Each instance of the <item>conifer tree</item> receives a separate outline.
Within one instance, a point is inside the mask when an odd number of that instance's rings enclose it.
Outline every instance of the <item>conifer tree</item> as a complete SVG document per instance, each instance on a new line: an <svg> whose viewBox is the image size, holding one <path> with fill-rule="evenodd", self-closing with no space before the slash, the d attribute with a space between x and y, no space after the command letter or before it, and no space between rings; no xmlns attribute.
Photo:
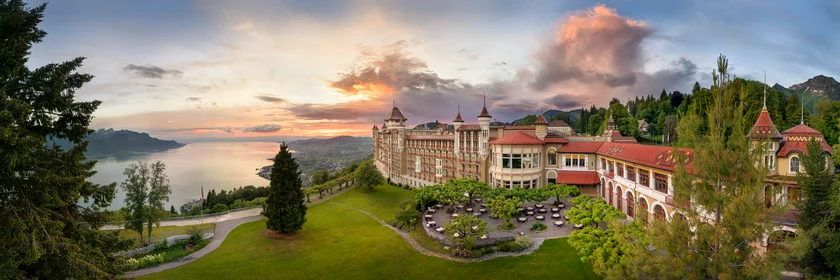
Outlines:
<svg viewBox="0 0 840 280"><path fill-rule="evenodd" d="M646 237L654 249L651 253L640 255L646 265L638 268L639 277L705 279L763 279L778 278L781 270L781 263L775 254L765 254L756 245L772 231L773 225L767 218L783 214L780 205L766 208L762 201L763 179L768 170L757 163L764 149L752 149L743 129L744 104L736 101L745 96L747 92L734 90L729 84L728 61L722 54L718 60L718 69L713 74L713 99L708 110L708 133L698 134L695 125L681 123L679 140L683 145L694 146L694 151L691 155L675 152L682 163L693 157L691 173L685 168L685 164L677 164L673 178L674 200L670 223L656 218ZM695 113L684 119L698 119Z"/></svg>
<svg viewBox="0 0 840 280"><path fill-rule="evenodd" d="M796 203L796 208L801 211L797 214L799 228L802 233L797 237L804 240L798 258L800 267L804 269L805 275L822 276L832 275L832 270L823 249L827 246L825 239L815 238L826 230L818 226L820 222L826 218L831 211L830 200L834 197L836 192L832 183L834 177L827 165L826 155L822 151L821 145L812 137L807 144L807 152L800 156L805 172L797 173L797 182L804 198ZM837 276L837 270L832 276Z"/></svg>
<svg viewBox="0 0 840 280"><path fill-rule="evenodd" d="M284 233L293 233L299 231L306 221L306 210L305 199L297 163L292 157L287 145L282 142L280 151L276 156L270 178L269 196L266 202L265 209L263 213L268 219L266 223L268 229L278 231Z"/></svg>

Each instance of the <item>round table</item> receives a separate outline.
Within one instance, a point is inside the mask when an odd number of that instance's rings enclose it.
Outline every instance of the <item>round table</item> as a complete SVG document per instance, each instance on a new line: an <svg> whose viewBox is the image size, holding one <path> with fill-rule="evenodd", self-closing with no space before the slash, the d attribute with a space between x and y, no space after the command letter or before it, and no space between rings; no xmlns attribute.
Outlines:
<svg viewBox="0 0 840 280"><path fill-rule="evenodd" d="M541 208L537 210L539 211L537 212L543 213L547 212L547 210L543 208Z"/></svg>
<svg viewBox="0 0 840 280"><path fill-rule="evenodd" d="M554 214L553 213L552 218L557 219L561 218L560 217L560 215L558 214Z"/></svg>
<svg viewBox="0 0 840 280"><path fill-rule="evenodd" d="M534 210L534 208L530 206L529 206L525 208L529 211L530 211Z"/></svg>
<svg viewBox="0 0 840 280"><path fill-rule="evenodd" d="M542 204L538 204L534 206L536 206L536 208L543 208L543 205Z"/></svg>
<svg viewBox="0 0 840 280"><path fill-rule="evenodd" d="M559 209L557 208L552 208L551 211L554 212L559 212Z"/></svg>
<svg viewBox="0 0 840 280"><path fill-rule="evenodd" d="M456 213L454 213L450 215L452 216L450 217L454 218L458 217L458 214Z"/></svg>
<svg viewBox="0 0 840 280"><path fill-rule="evenodd" d="M473 212L473 208L466 208L466 211L469 212Z"/></svg>
<svg viewBox="0 0 840 280"><path fill-rule="evenodd" d="M522 217L518 218L519 223L520 222L524 222L527 221L527 218L523 217Z"/></svg>
<svg viewBox="0 0 840 280"><path fill-rule="evenodd" d="M544 216L540 215L539 215L535 217L537 220L544 220Z"/></svg>
<svg viewBox="0 0 840 280"><path fill-rule="evenodd" d="M533 211L529 211L525 213L530 216L534 214L534 212Z"/></svg>
<svg viewBox="0 0 840 280"><path fill-rule="evenodd" d="M480 210L479 208L479 212L482 213L486 212L487 210L485 208L481 208Z"/></svg>
<svg viewBox="0 0 840 280"><path fill-rule="evenodd" d="M564 223L561 221L555 221L553 224L556 226L562 226Z"/></svg>

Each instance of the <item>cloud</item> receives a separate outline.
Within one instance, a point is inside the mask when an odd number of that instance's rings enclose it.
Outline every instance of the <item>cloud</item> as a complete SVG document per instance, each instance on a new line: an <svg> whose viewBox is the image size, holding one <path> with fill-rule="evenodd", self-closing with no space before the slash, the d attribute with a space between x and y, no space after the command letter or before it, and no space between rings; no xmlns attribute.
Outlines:
<svg viewBox="0 0 840 280"><path fill-rule="evenodd" d="M258 95L254 97L265 102L274 103L285 103L288 101L287 100L282 98L276 97L269 95Z"/></svg>
<svg viewBox="0 0 840 280"><path fill-rule="evenodd" d="M185 101L194 102L201 102L202 98L196 97L189 97L185 99L187 100Z"/></svg>
<svg viewBox="0 0 840 280"><path fill-rule="evenodd" d="M141 66L133 64L127 64L122 70L129 72L133 72L143 77L148 78L162 79L164 76L177 77L181 76L183 74L180 70L174 69L165 69L157 66L151 65Z"/></svg>
<svg viewBox="0 0 840 280"><path fill-rule="evenodd" d="M248 30L253 29L253 23L249 20L246 21L241 23L237 25L232 28L234 30Z"/></svg>
<svg viewBox="0 0 840 280"><path fill-rule="evenodd" d="M261 133L276 132L281 130L283 128L279 125L275 124L263 124L265 125L260 125L249 127L243 129L244 132L250 132Z"/></svg>
<svg viewBox="0 0 840 280"><path fill-rule="evenodd" d="M564 108L581 107L587 105L583 102L581 102L580 97L561 93L559 93L543 100L544 103L550 105L557 108Z"/></svg>

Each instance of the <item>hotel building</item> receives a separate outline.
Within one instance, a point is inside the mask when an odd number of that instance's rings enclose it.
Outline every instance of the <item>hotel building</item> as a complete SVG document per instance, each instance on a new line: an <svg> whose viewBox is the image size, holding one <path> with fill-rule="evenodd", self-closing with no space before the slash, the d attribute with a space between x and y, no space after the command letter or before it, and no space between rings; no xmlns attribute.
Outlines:
<svg viewBox="0 0 840 280"><path fill-rule="evenodd" d="M583 194L601 197L632 219L642 217L670 220L674 214L672 178L676 162L673 147L638 144L634 138L624 136L617 130L611 116L604 134L597 136L577 136L569 125L561 121L548 123L543 115L538 116L533 126L509 126L493 122L485 105L477 118L477 124L466 124L459 110L452 125L440 124L435 127L406 128L406 119L395 104L381 128L374 126L372 131L375 163L380 172L392 182L418 187L444 183L447 179L472 178L496 188L505 187L541 188L548 183L563 183L578 186ZM756 148L767 149L762 162L771 171L765 179L765 204L784 203L800 199L799 191L795 177L798 172L803 172L799 157L806 151L805 146L809 139L814 138L821 144L828 168L832 166L829 155L834 152L819 132L802 123L781 133L776 129L765 107L747 136ZM787 215L776 220L782 237L766 237L762 246L772 245L774 240L796 232L792 206ZM679 149L686 155L688 168L692 163L693 149Z"/></svg>

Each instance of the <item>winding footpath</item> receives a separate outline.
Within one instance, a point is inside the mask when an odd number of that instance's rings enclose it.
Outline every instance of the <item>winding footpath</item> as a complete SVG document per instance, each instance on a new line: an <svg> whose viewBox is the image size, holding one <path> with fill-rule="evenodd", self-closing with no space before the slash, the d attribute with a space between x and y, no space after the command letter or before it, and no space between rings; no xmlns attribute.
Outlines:
<svg viewBox="0 0 840 280"><path fill-rule="evenodd" d="M423 247L418 243L407 233L388 224L374 215L364 210L351 206L339 203L331 202L327 202L330 204L346 207L357 211L371 217L382 225L392 230L399 235L418 252L430 256L457 262L480 262L501 257L518 256L527 255L536 251L542 244L545 238L534 238L534 243L531 247L519 252L499 252L482 256L483 257L467 259L454 257L436 252L431 251Z"/></svg>
<svg viewBox="0 0 840 280"><path fill-rule="evenodd" d="M260 214L261 210L258 208L259 211L253 211L249 210L241 211L240 215L237 219L228 219L216 222L215 234L210 243L203 248L189 255L177 260L159 265L136 270L128 272L124 277L130 278L160 272L184 265L204 256L220 247L228 234L234 229L240 225L246 223L260 220L266 218ZM326 196L322 199L317 200L307 204L308 207L316 205L346 192L353 188L352 186L339 191L335 192ZM192 221L183 220L184 225L191 225L198 224L198 218ZM241 215L246 215L249 213L253 213L252 215L243 217Z"/></svg>

